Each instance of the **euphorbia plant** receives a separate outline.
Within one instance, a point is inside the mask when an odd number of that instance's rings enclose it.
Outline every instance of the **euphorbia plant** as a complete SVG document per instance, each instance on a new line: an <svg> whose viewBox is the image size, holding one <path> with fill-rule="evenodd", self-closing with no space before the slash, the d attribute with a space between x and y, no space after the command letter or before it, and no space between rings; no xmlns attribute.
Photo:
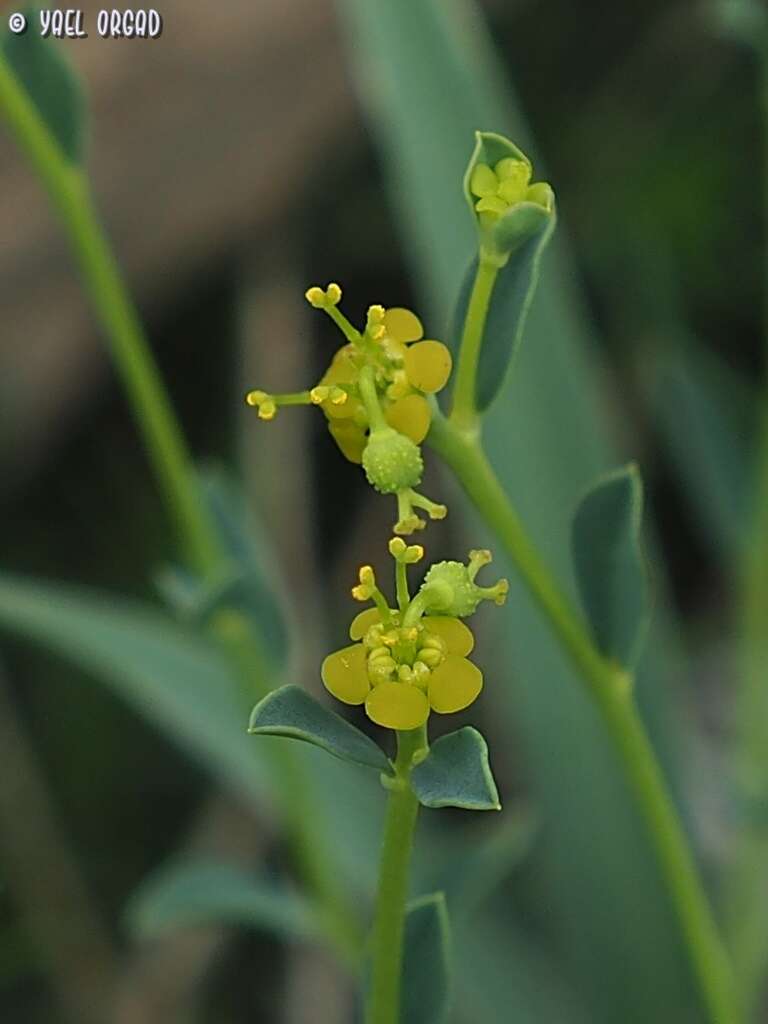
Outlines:
<svg viewBox="0 0 768 1024"><path fill-rule="evenodd" d="M401 1016L400 986L409 964L402 961L408 859L418 805L498 808L485 745L478 731L466 726L429 745L425 729L430 712L453 713L472 705L482 681L469 659L470 639L461 621L482 597L503 598L502 583L484 593L473 578L486 554L433 566L411 599L404 568L421 558L421 549L398 538L423 526L418 509L439 520L446 508L417 492L423 469L422 442L438 451L509 555L596 704L642 812L710 1024L738 1024L741 1013L730 970L681 827L633 700L634 665L646 621L645 579L638 543L642 488L634 466L601 479L582 501L573 523L573 556L582 609L575 608L554 580L526 532L482 449L482 421L510 368L536 284L539 261L555 226L555 198L549 185L531 182L531 164L522 152L500 135L481 132L465 178L465 195L477 229L477 254L458 300L452 356L441 342L422 340L421 325L409 311L372 305L360 331L339 312L339 287L311 288L306 298L337 321L346 342L321 380L307 391L278 396L255 390L248 398L266 420L281 406L313 401L324 409L332 436L346 457L360 463L375 490L396 497L398 506L390 549L396 561L396 601L388 601L365 566L354 594L375 604L352 624L352 647L330 654L320 669L328 689L345 703L364 705L371 719L395 731L397 750L391 758L367 735L295 686L265 696L253 712L251 730L296 736L379 772L389 801L372 935L373 964L368 1001L368 1024L394 1024ZM82 160L81 94L47 49L30 60L41 39L13 42L0 66L0 107L59 212L179 531L188 567L214 588L229 568L210 514L200 497L190 459L133 309L93 208ZM311 830L294 764L282 774L291 832L302 852L299 871L338 947L351 959L358 947L354 915L342 902L330 870L307 838ZM234 610L216 636L239 673L254 662L255 645L246 621ZM442 411L435 396L446 383L454 363L451 404ZM415 905L413 913L445 918L439 900ZM40 72L50 72L57 89L40 84Z"/></svg>

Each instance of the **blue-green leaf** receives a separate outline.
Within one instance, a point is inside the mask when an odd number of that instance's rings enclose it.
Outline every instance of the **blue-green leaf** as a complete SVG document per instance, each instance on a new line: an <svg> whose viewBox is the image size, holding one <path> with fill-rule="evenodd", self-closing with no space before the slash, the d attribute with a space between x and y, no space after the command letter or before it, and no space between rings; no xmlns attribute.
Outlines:
<svg viewBox="0 0 768 1024"><path fill-rule="evenodd" d="M444 894L439 892L419 898L408 905L405 927L400 1024L441 1024L445 1019L448 1011L450 996L450 926Z"/></svg>
<svg viewBox="0 0 768 1024"><path fill-rule="evenodd" d="M498 791L490 768L487 745L481 733L472 727L465 727L442 737L432 745L426 758L411 771L411 784L421 803L425 806L435 808L451 806L475 810L500 810Z"/></svg>
<svg viewBox="0 0 768 1024"><path fill-rule="evenodd" d="M0 628L10 629L61 654L108 683L121 698L185 748L208 763L216 773L248 795L263 798L267 793L267 772L246 732L247 714L238 685L216 650L202 639L152 609L108 595L60 585L36 583L7 574L0 574Z"/></svg>
<svg viewBox="0 0 768 1024"><path fill-rule="evenodd" d="M39 11L35 8L27 8L24 13L29 24L25 34L4 33L0 46L5 59L58 145L70 162L77 164L83 160L86 114L83 91L78 77L62 51L61 45L51 38L42 38L39 28Z"/></svg>
<svg viewBox="0 0 768 1024"><path fill-rule="evenodd" d="M249 728L251 734L282 736L296 739L318 746L340 759L376 769L382 772L391 773L391 765L381 748L363 733L337 714L324 707L299 686L287 685L270 693L257 704L252 713Z"/></svg>
<svg viewBox="0 0 768 1024"><path fill-rule="evenodd" d="M583 605L596 642L603 653L627 668L633 665L647 625L648 609L646 573L640 546L640 533L642 514L642 482L636 466L630 465L605 476L584 496L575 513L572 529L572 548L576 577Z"/></svg>
<svg viewBox="0 0 768 1024"><path fill-rule="evenodd" d="M246 926L269 931L289 939L302 939L314 936L317 932L316 917L310 905L293 889L277 878L250 874L233 865L217 862L173 862L148 878L132 896L126 909L126 921L132 932L144 938L151 938L165 931L187 926L215 922Z"/></svg>

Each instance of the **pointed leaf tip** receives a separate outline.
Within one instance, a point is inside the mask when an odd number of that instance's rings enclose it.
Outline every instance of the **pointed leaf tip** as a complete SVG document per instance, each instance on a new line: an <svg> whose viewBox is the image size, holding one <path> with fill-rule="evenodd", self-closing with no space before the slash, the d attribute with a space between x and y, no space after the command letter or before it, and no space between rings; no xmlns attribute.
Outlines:
<svg viewBox="0 0 768 1024"><path fill-rule="evenodd" d="M466 727L438 739L431 747L428 756L411 771L411 785L423 806L435 808L450 806L474 810L501 810L496 784L489 763L487 745L481 733L472 727Z"/></svg>
<svg viewBox="0 0 768 1024"><path fill-rule="evenodd" d="M405 926L400 1024L443 1024L448 1013L450 998L450 954L451 942L450 925L445 897L442 892L435 892L413 901L408 905Z"/></svg>
<svg viewBox="0 0 768 1024"><path fill-rule="evenodd" d="M572 551L576 578L582 602L595 640L603 653L625 667L633 667L648 623L647 577L640 545L643 496L642 483L637 465L632 463L601 478L586 494L577 508L572 525Z"/></svg>
<svg viewBox="0 0 768 1024"><path fill-rule="evenodd" d="M299 686L286 685L265 696L252 711L248 733L289 737L313 744L341 759L391 774L391 765L381 748L363 733L340 716L324 707Z"/></svg>

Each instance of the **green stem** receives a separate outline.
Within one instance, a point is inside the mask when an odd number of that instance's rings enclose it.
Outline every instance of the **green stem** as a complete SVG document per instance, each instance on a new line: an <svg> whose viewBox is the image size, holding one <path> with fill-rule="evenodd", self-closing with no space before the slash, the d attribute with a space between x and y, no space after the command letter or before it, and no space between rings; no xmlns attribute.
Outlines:
<svg viewBox="0 0 768 1024"><path fill-rule="evenodd" d="M398 1024L400 1017L400 997L405 921L409 868L419 804L409 780L414 752L427 746L425 726L416 730L397 733L398 751L395 763L395 778L391 784L386 815L372 937L372 977L365 1024Z"/></svg>
<svg viewBox="0 0 768 1024"><path fill-rule="evenodd" d="M371 365L366 365L360 370L358 384L361 400L365 408L371 431L383 430L388 428L379 401L375 383L374 369Z"/></svg>
<svg viewBox="0 0 768 1024"><path fill-rule="evenodd" d="M212 576L220 562L215 532L204 514L188 454L134 308L129 298L115 261L95 213L84 172L66 159L5 61L0 60L0 107L20 147L24 150L44 186L63 223L86 288L111 350L112 358L134 408L142 438L166 502L176 522L190 561L203 575Z"/></svg>
<svg viewBox="0 0 768 1024"><path fill-rule="evenodd" d="M484 330L493 290L499 270L498 266L486 259L481 254L470 298L464 325L454 386L451 419L458 428L468 432L474 429L477 423L476 396L478 363Z"/></svg>
<svg viewBox="0 0 768 1024"><path fill-rule="evenodd" d="M398 607L402 614L408 607L410 600L407 575L407 568L405 562L398 560L396 564L396 591Z"/></svg>
<svg viewBox="0 0 768 1024"><path fill-rule="evenodd" d="M581 617L574 611L537 552L486 457L475 432L466 433L436 413L428 440L453 470L471 500L504 545L521 576L600 709L647 828L688 954L711 1024L738 1024L742 1018L731 970L681 824L641 720L632 701L625 671L598 652Z"/></svg>

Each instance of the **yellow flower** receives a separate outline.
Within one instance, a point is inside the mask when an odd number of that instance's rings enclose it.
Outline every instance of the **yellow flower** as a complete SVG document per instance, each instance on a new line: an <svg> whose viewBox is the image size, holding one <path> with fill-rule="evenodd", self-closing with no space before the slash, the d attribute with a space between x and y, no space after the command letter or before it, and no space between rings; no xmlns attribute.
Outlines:
<svg viewBox="0 0 768 1024"><path fill-rule="evenodd" d="M364 705L368 716L379 725L398 730L416 729L425 723L431 711L446 714L464 710L478 697L483 685L482 673L466 656L474 647L474 638L468 627L460 619L444 616L426 616L415 626L408 628L401 625L402 614L390 609L388 622L384 622L380 608L374 607L359 613L350 625L350 637L359 642L329 654L323 662L321 673L324 685L338 700L351 705Z"/></svg>
<svg viewBox="0 0 768 1024"><path fill-rule="evenodd" d="M541 182L530 184L531 166L527 161L507 156L496 163L494 168L480 162L473 169L469 184L470 192L477 198L475 208L482 218L492 222L505 213L512 206L522 202L532 202L551 211L554 198L551 187L547 183Z"/></svg>

